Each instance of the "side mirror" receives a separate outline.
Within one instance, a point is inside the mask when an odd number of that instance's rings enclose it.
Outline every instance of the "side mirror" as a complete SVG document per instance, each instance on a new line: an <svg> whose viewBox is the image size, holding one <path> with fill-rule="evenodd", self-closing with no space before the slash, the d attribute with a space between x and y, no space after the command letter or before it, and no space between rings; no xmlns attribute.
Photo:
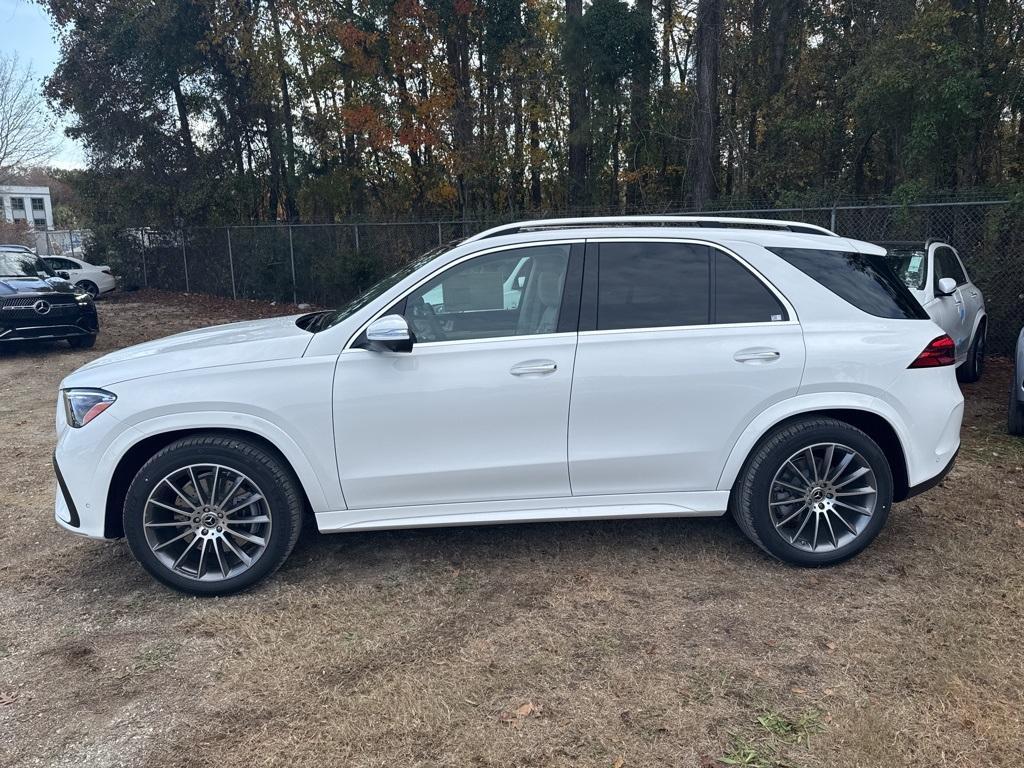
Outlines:
<svg viewBox="0 0 1024 768"><path fill-rule="evenodd" d="M366 330L367 347L375 351L412 352L414 339L404 316L396 314L390 314L375 320Z"/></svg>
<svg viewBox="0 0 1024 768"><path fill-rule="evenodd" d="M937 291L940 295L947 296L952 295L955 291L957 287L955 280L949 277L944 277L939 280L937 286Z"/></svg>
<svg viewBox="0 0 1024 768"><path fill-rule="evenodd" d="M56 271L57 276L66 280L70 280L70 276L69 271L61 270Z"/></svg>

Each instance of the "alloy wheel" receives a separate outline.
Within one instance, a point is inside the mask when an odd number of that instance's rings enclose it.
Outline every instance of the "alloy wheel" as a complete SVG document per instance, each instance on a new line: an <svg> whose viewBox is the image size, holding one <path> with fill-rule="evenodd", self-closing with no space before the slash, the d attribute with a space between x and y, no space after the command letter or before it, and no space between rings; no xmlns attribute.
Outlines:
<svg viewBox="0 0 1024 768"><path fill-rule="evenodd" d="M878 489L877 479L869 463L859 452L845 445L828 442L808 446L790 456L777 471L769 488L768 502L771 521L777 533L790 545L807 552L830 552L846 546L861 535L875 512Z"/></svg>
<svg viewBox="0 0 1024 768"><path fill-rule="evenodd" d="M172 573L199 581L222 581L237 576L251 568L266 550L271 535L272 515L265 496L253 480L236 469L218 464L192 464L174 470L160 481L149 494L144 508L143 521L146 540L153 554Z"/></svg>

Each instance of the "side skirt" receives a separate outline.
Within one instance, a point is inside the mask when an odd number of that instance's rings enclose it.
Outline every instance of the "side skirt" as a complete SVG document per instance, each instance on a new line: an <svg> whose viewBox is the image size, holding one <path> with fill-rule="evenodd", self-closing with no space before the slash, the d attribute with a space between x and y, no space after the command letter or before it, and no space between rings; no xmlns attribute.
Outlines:
<svg viewBox="0 0 1024 768"><path fill-rule="evenodd" d="M659 493L529 499L346 510L315 513L318 527L322 533L335 532L450 526L502 524L547 521L562 521L662 517L702 517L723 515L728 508L729 491L703 491L696 492Z"/></svg>

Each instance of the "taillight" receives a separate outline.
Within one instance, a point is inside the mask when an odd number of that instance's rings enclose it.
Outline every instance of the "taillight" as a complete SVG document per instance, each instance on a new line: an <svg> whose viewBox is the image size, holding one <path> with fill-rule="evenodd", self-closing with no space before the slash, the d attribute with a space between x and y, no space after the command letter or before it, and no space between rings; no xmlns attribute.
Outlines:
<svg viewBox="0 0 1024 768"><path fill-rule="evenodd" d="M955 343L949 335L943 335L932 340L911 364L907 368L928 368L955 365Z"/></svg>

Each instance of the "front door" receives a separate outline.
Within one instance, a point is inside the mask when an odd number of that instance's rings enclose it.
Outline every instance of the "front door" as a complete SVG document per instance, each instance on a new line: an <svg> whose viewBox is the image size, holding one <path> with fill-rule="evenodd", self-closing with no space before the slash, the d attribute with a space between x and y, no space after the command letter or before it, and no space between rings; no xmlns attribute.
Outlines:
<svg viewBox="0 0 1024 768"><path fill-rule="evenodd" d="M499 250L461 261L414 289L387 312L404 313L416 338L411 354L348 349L339 356L334 385L334 426L339 471L348 508L357 509L570 496L567 462L567 421L577 332L579 284L582 272L582 245L561 243ZM518 291L509 292L507 282L515 271Z"/></svg>
<svg viewBox="0 0 1024 768"><path fill-rule="evenodd" d="M574 495L715 490L732 446L750 421L773 403L796 394L802 377L805 354L801 328L783 300L745 265L727 253L702 244L660 241L588 243L584 300L571 403L569 434L570 476Z"/></svg>
<svg viewBox="0 0 1024 768"><path fill-rule="evenodd" d="M966 276L955 253L948 246L934 246L933 261L933 277L932 288L935 299L935 305L930 314L939 326L954 339L956 347L956 357L958 362L965 358L970 342L971 327L968 316L968 308L964 301L963 290L967 282ZM947 277L952 278L958 286L952 295L944 295L938 292L938 281Z"/></svg>

